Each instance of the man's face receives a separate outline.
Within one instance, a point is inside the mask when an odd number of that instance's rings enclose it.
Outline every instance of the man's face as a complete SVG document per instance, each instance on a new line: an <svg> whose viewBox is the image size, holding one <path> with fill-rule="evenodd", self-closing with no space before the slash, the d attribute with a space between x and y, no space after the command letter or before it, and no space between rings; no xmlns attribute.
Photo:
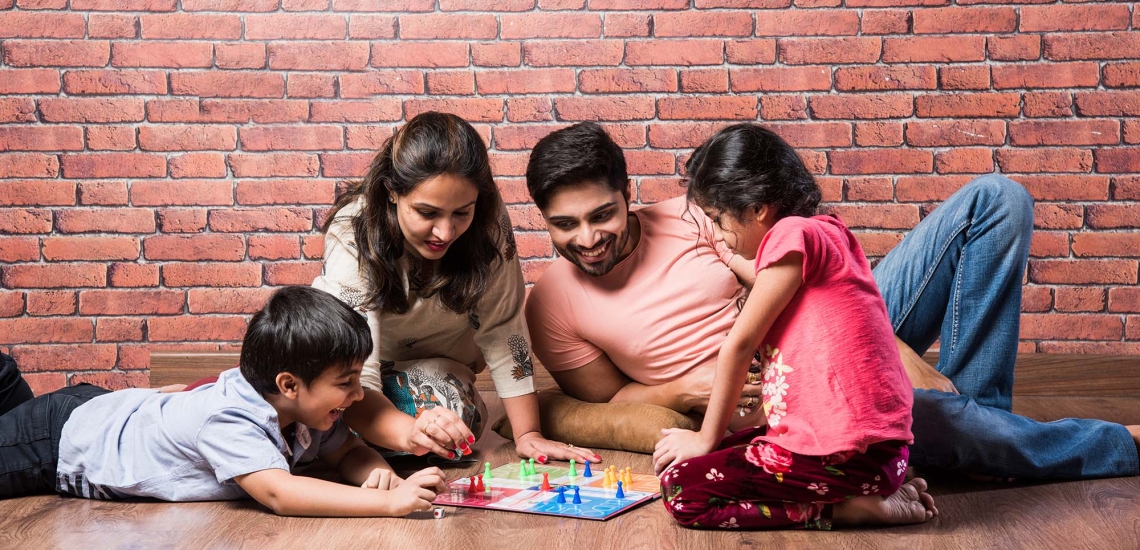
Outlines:
<svg viewBox="0 0 1140 550"><path fill-rule="evenodd" d="M588 274L594 276L605 275L622 259L629 254L631 246L629 236L628 213L628 201L620 191L614 191L602 183L586 183L557 191L542 211L555 249L564 257Z"/></svg>

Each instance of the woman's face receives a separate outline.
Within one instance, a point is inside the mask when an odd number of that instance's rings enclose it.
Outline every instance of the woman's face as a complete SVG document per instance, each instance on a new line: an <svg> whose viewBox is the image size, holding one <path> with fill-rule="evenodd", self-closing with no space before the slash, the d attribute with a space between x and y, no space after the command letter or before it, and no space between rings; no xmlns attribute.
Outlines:
<svg viewBox="0 0 1140 550"><path fill-rule="evenodd" d="M395 196L397 219L408 248L425 259L434 260L442 258L449 248L471 225L478 195L477 187L465 178L449 174L442 174L425 180L404 196Z"/></svg>

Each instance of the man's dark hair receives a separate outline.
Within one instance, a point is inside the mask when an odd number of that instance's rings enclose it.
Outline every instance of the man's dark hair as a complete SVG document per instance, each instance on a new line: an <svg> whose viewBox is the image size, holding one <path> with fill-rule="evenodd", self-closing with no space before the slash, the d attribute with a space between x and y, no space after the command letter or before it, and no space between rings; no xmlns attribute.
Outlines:
<svg viewBox="0 0 1140 550"><path fill-rule="evenodd" d="M612 190L621 192L628 202L629 189L626 163L622 150L597 123L583 122L554 132L541 139L533 148L526 171L527 188L538 209L544 209L558 190L588 183L602 183Z"/></svg>
<svg viewBox="0 0 1140 550"><path fill-rule="evenodd" d="M366 318L332 295L318 289L302 286L286 286L275 292L261 311L253 315L244 337L240 358L240 373L262 395L277 394L276 376L287 371L297 377L308 386L328 368L363 363L374 349Z"/></svg>

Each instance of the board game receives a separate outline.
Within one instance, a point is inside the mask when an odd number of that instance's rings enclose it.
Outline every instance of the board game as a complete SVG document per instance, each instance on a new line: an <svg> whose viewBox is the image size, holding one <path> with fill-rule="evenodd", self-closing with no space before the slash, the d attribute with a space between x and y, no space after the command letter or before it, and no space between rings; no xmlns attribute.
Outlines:
<svg viewBox="0 0 1140 550"><path fill-rule="evenodd" d="M550 465L522 463L504 465L491 469L488 462L483 474L475 477L465 477L449 482L449 492L439 493L433 503L437 505L478 508L596 520L605 520L652 500L660 496L660 482L654 475L634 474L627 469L612 472L608 469L590 473L584 465L578 465L573 473L567 464ZM622 482L619 490L618 481Z"/></svg>

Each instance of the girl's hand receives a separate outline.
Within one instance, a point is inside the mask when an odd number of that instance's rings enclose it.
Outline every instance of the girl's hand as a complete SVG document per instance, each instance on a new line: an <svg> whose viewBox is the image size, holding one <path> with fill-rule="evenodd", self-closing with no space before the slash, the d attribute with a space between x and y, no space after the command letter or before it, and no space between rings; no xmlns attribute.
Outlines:
<svg viewBox="0 0 1140 550"><path fill-rule="evenodd" d="M518 456L525 458L534 458L538 463L546 464L550 459L561 460L567 460L574 459L579 462L601 462L601 457L588 449L546 439L539 432L533 431L521 435L515 440Z"/></svg>
<svg viewBox="0 0 1140 550"><path fill-rule="evenodd" d="M655 475L660 475L662 472L676 464L692 458L710 453L715 447L715 441L710 443L698 432L676 428L670 428L661 430L665 436L656 444L653 459Z"/></svg>
<svg viewBox="0 0 1140 550"><path fill-rule="evenodd" d="M403 480L392 471L384 468L374 468L368 478L360 487L368 489L391 490L398 486Z"/></svg>
<svg viewBox="0 0 1140 550"><path fill-rule="evenodd" d="M418 415L407 440L407 449L414 454L419 455L431 452L445 458L454 459L457 451L465 455L471 453L470 444L475 442L475 438L471 431L455 413L445 407L437 406L430 409L425 410Z"/></svg>

